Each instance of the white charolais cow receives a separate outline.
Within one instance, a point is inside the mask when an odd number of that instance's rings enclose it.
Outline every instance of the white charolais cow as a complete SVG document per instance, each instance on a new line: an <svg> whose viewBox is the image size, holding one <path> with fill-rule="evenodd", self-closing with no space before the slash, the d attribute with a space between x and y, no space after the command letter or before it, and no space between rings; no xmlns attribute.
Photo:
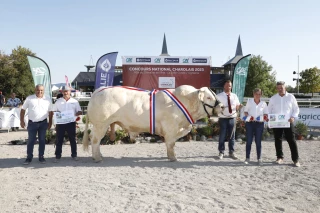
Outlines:
<svg viewBox="0 0 320 213"><path fill-rule="evenodd" d="M213 91L206 87L199 89L186 85L182 85L175 89L171 89L158 91L146 91L135 88L127 87L107 87L97 89L93 94L88 105L85 133L83 140L84 151L88 149L88 134L87 132L89 119L93 126L91 139L93 159L97 162L102 160L100 149L100 142L106 133L109 126L111 126L111 134L114 134L114 125L117 124L129 133L131 138L142 132L150 132L163 137L167 148L167 155L170 161L176 161L174 149L175 141L179 138L185 136L192 128L192 122L205 117L210 116L221 111L222 105L217 99ZM185 109L183 112L180 108Z"/></svg>

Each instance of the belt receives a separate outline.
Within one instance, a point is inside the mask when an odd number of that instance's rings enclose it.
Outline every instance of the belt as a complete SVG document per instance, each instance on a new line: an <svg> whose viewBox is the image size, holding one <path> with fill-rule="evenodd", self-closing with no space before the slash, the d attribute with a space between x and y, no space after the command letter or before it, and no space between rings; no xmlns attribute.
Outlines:
<svg viewBox="0 0 320 213"><path fill-rule="evenodd" d="M48 118L44 119L45 120L35 122L31 120L28 121L31 121L33 123L40 123L48 120L46 119Z"/></svg>

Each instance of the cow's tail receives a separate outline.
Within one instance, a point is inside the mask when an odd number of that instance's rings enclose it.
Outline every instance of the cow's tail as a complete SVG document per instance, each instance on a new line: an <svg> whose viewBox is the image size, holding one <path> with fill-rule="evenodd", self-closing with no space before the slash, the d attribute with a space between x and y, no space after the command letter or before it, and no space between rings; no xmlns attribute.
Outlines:
<svg viewBox="0 0 320 213"><path fill-rule="evenodd" d="M84 151L88 151L89 140L88 127L89 120L89 116L87 113L86 117L86 121L84 133L83 139L82 143L83 141L83 149Z"/></svg>

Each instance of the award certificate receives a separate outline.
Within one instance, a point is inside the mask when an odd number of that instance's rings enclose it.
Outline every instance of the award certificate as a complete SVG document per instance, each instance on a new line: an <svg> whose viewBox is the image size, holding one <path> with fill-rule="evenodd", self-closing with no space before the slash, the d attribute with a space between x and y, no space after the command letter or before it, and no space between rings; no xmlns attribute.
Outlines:
<svg viewBox="0 0 320 213"><path fill-rule="evenodd" d="M68 123L75 122L75 118L74 111L72 110L67 110L69 111L59 112L54 112L54 124L64 124Z"/></svg>
<svg viewBox="0 0 320 213"><path fill-rule="evenodd" d="M269 128L290 128L290 124L289 120L288 122L289 118L283 114L269 114L268 116L269 120L268 125Z"/></svg>

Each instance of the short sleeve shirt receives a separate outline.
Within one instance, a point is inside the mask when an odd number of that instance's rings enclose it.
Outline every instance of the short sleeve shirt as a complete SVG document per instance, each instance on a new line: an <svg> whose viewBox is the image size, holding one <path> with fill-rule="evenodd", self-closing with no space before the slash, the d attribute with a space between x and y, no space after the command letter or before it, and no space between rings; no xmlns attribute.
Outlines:
<svg viewBox="0 0 320 213"><path fill-rule="evenodd" d="M48 116L49 111L50 111L52 106L51 103L51 99L44 96L41 98L39 98L35 95L30 95L32 96L28 96L24 103L22 107L22 109L27 110L28 108L28 116L29 120L34 121L32 122L37 122L45 120Z"/></svg>
<svg viewBox="0 0 320 213"><path fill-rule="evenodd" d="M55 103L52 108L52 111L57 111L62 112L72 110L74 113L75 114L80 111L81 111L81 108L78 101L75 99L71 97L70 98L67 102L64 98L59 98Z"/></svg>

